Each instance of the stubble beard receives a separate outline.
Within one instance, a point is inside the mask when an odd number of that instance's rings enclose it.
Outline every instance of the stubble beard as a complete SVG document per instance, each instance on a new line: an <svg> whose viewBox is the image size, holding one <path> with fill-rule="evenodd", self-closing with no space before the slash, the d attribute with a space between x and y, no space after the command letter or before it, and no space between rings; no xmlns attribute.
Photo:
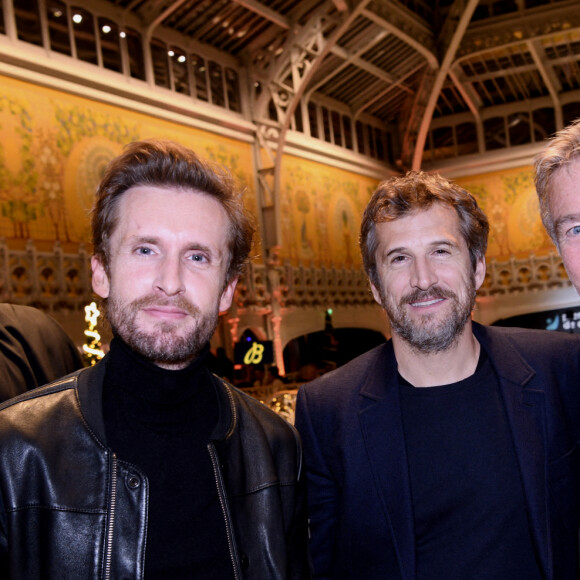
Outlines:
<svg viewBox="0 0 580 580"><path fill-rule="evenodd" d="M381 301L389 319L391 330L418 352L428 354L446 351L454 345L462 334L471 315L475 302L476 291L474 274L471 274L466 292L462 298L453 292L436 286L426 290L417 289L403 297L398 304L386 297L381 287ZM419 320L411 320L405 305L437 298L447 299L452 306L451 310L442 321L437 321L437 315L425 315Z"/></svg>
<svg viewBox="0 0 580 580"><path fill-rule="evenodd" d="M118 336L133 350L155 364L177 366L185 366L199 355L206 344L211 338L218 324L219 312L217 304L214 312L203 315L199 309L184 298L180 296L171 299L161 300L155 297L147 296L136 300L128 304L124 304L110 297L106 302L106 313L113 332ZM137 318L142 309L154 305L165 306L170 305L186 311L196 322L183 336L176 333L176 324L170 321L158 322L154 330L146 331L139 328Z"/></svg>

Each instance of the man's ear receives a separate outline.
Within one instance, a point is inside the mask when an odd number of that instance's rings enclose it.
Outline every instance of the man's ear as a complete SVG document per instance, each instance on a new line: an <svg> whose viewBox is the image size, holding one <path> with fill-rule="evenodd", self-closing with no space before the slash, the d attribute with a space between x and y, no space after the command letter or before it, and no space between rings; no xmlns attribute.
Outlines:
<svg viewBox="0 0 580 580"><path fill-rule="evenodd" d="M476 291L480 288L484 281L486 272L486 266L485 259L483 258L477 261L475 273L475 279Z"/></svg>
<svg viewBox="0 0 580 580"><path fill-rule="evenodd" d="M109 297L110 284L108 276L100 258L96 256L91 257L92 279L92 287L94 292L100 297L105 299Z"/></svg>
<svg viewBox="0 0 580 580"><path fill-rule="evenodd" d="M370 282L370 286L373 296L375 300L381 307L383 306L381 298L381 295L379 291L376 287L372 282Z"/></svg>
<svg viewBox="0 0 580 580"><path fill-rule="evenodd" d="M238 277L235 277L227 284L222 293L219 304L219 312L221 313L227 311L230 307L232 303L235 290L238 281Z"/></svg>

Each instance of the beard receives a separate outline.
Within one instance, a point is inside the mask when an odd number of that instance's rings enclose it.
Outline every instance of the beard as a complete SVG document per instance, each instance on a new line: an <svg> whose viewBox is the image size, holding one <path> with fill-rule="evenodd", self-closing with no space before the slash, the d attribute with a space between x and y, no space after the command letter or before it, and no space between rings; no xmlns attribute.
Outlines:
<svg viewBox="0 0 580 580"><path fill-rule="evenodd" d="M106 314L114 334L118 336L133 350L155 364L161 363L169 365L184 366L197 357L211 338L218 324L219 312L217 303L214 312L202 314L201 310L181 296L171 299L161 299L151 296L146 296L127 304L110 297L106 302ZM165 306L170 305L185 311L196 321L184 335L177 334L177 325L171 321L158 322L154 330L146 331L139 328L137 317L141 309L153 305Z"/></svg>
<svg viewBox="0 0 580 580"><path fill-rule="evenodd" d="M417 289L403 297L397 305L393 299L386 296L382 288L380 290L381 301L389 319L392 331L405 341L415 350L425 354L440 352L447 350L456 342L463 332L475 304L476 289L475 284L475 276L471 274L464 294L460 297L452 291L435 286L427 290ZM436 299L438 298L447 299L452 307L443 320L437 320L441 313L422 316L419 320L412 320L405 306L413 303Z"/></svg>

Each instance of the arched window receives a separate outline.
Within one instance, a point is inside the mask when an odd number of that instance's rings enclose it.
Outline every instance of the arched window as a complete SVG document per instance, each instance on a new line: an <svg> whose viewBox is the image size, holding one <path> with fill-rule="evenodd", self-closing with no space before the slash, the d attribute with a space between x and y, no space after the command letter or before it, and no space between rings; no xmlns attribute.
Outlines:
<svg viewBox="0 0 580 580"><path fill-rule="evenodd" d="M191 95L191 91L189 81L187 61L187 57L185 52L179 48L175 47L171 47L168 52L169 60L171 64L173 79L173 90L178 93L186 95Z"/></svg>
<svg viewBox="0 0 580 580"><path fill-rule="evenodd" d="M151 54L155 85L170 89L168 61L168 50L166 44L162 41L154 37L151 41Z"/></svg>
<svg viewBox="0 0 580 580"><path fill-rule="evenodd" d="M196 97L200 100L205 101L209 101L207 77L207 72L205 60L201 56L193 54L190 56L191 62L191 66L195 82Z"/></svg>
<svg viewBox="0 0 580 580"><path fill-rule="evenodd" d="M475 123L469 122L458 124L455 128L456 136L457 154L461 156L462 155L474 154L478 152L478 146L477 131Z"/></svg>
<svg viewBox="0 0 580 580"><path fill-rule="evenodd" d="M46 3L47 20L49 33L50 49L56 52L70 56L72 55L69 24L70 22L67 12L67 6L59 0L51 0Z"/></svg>
<svg viewBox="0 0 580 580"><path fill-rule="evenodd" d="M125 42L129 60L130 76L142 80L146 80L143 46L141 34L135 30L130 28L126 28L120 33L121 39Z"/></svg>
<svg viewBox="0 0 580 580"><path fill-rule="evenodd" d="M241 112L241 102L239 82L238 73L234 70L230 68L226 68L225 71L226 89L229 109L236 112ZM301 113L300 109L298 106L297 114ZM302 126L298 130L302 131ZM300 116L300 125L302 125L301 120Z"/></svg>
<svg viewBox="0 0 580 580"><path fill-rule="evenodd" d="M211 94L211 102L216 105L223 107L225 107L225 100L224 85L222 75L222 66L213 61L209 61L209 71Z"/></svg>
<svg viewBox="0 0 580 580"><path fill-rule="evenodd" d="M107 18L99 18L98 21L101 55L104 68L118 72L122 72L122 63L120 41L120 32L117 23Z"/></svg>
<svg viewBox="0 0 580 580"><path fill-rule="evenodd" d="M98 58L96 45L95 26L93 15L83 8L75 7L71 7L70 13L71 15L74 38L77 59L96 65L98 64Z"/></svg>
<svg viewBox="0 0 580 580"><path fill-rule="evenodd" d="M503 148L507 146L506 138L505 119L502 117L493 117L495 118L488 119L484 121L484 132L485 146L487 151Z"/></svg>
<svg viewBox="0 0 580 580"><path fill-rule="evenodd" d="M533 138L535 142L541 142L547 139L556 132L554 109L551 107L536 109L532 114L533 126Z"/></svg>
<svg viewBox="0 0 580 580"><path fill-rule="evenodd" d="M18 39L39 46L43 46L43 42L39 9L38 0L20 0L14 3L14 13Z"/></svg>

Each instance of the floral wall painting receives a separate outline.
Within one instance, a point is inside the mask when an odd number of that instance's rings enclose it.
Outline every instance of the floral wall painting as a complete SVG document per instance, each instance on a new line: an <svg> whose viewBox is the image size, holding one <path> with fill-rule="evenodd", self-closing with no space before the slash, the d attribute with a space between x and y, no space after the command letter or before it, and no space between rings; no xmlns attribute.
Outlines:
<svg viewBox="0 0 580 580"><path fill-rule="evenodd" d="M515 169L456 179L457 183L472 193L487 216L490 224L490 234L487 255L488 259L505 260L511 256L522 257L531 254L541 255L555 250L542 225L539 211L539 207L533 179L533 169L529 167Z"/></svg>
<svg viewBox="0 0 580 580"><path fill-rule="evenodd" d="M0 219L7 224L5 235L18 238L30 237L31 231L30 225L43 213L39 197L35 192L38 175L34 168L33 133L33 125L30 112L30 103L22 102L9 95L0 93L0 129L2 138L0 140Z"/></svg>
<svg viewBox="0 0 580 580"><path fill-rule="evenodd" d="M250 211L256 214L256 201L253 189L251 145L127 110L21 81L0 76L0 233L10 245L22 245L29 238L40 244L58 241L67 245L68 251L74 251L78 244L90 242L90 226L89 215L97 186L108 163L121 152L126 144L139 139L156 137L172 139L192 148L201 156L227 166L246 193L244 200Z"/></svg>
<svg viewBox="0 0 580 580"><path fill-rule="evenodd" d="M99 183L109 162L122 151L122 144L113 142L101 137L87 137L78 142L72 149L66 163L65 180L65 187L69 195L67 199L69 214L74 225L75 233L75 239L89 242L90 236L90 220L89 216L94 200L94 196Z"/></svg>
<svg viewBox="0 0 580 580"><path fill-rule="evenodd" d="M318 266L359 267L361 263L358 247L358 231L362 214L371 193L377 185L376 180L314 162L307 161L288 156L284 160L282 171L281 212L280 210L282 237L281 258L295 264L304 263Z"/></svg>
<svg viewBox="0 0 580 580"><path fill-rule="evenodd" d="M79 243L89 243L89 214L96 187L109 161L119 154L127 143L138 139L159 137L175 140L191 148L201 156L229 168L239 186L245 191L244 203L255 216L260 216L255 192L254 151L252 144L78 96L14 79L0 76L0 234L10 245L23 247L28 238L46 246L58 241L69 251L76 251ZM330 267L359 267L358 233L363 212L379 180L287 154L283 159L280 186L280 259L291 263ZM487 258L503 260L511 256L540 255L555 250L541 224L531 166L460 178L456 181L474 194L489 217L491 230ZM254 253L258 261L262 259L259 235Z"/></svg>
<svg viewBox="0 0 580 580"><path fill-rule="evenodd" d="M351 201L341 196L336 204L333 213L333 219L332 230L334 246L336 250L339 263L343 263L345 267L350 268L360 264L358 244L359 223L360 221Z"/></svg>

